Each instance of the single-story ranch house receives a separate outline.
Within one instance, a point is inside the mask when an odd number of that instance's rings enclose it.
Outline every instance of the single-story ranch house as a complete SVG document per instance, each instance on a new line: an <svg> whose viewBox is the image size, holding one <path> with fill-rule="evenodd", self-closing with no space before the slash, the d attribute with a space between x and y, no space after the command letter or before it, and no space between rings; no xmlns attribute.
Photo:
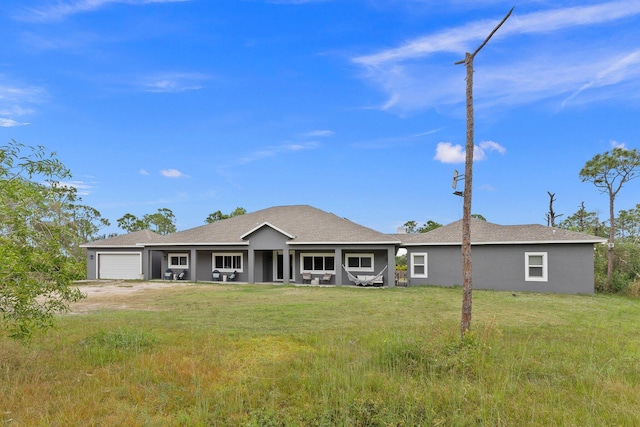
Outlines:
<svg viewBox="0 0 640 427"><path fill-rule="evenodd" d="M462 284L461 259L461 221L421 234L384 234L335 215L307 205L273 207L164 236L148 231L141 231L83 244L87 251L87 279L183 279L193 281L231 280L252 283L309 283L341 285L360 283L387 286L395 286L395 257L399 248L407 248L408 285L430 285L453 286ZM597 237L539 225L502 226L474 219L471 226L474 288L507 290L572 293L594 293L594 244L606 241Z"/></svg>
<svg viewBox="0 0 640 427"><path fill-rule="evenodd" d="M139 232L84 244L88 256L87 273L89 279L107 278L122 279L161 279L169 268L176 276L184 272L183 279L195 281L211 281L213 271L218 272L222 281L233 277L234 281L254 283L300 283L307 282L341 285L351 284L348 274L342 266L344 264L352 275L369 276L377 275L387 267L377 284L395 285L395 257L400 241L395 237L381 233L330 213L305 205L274 207L250 213L164 236L148 232Z"/></svg>

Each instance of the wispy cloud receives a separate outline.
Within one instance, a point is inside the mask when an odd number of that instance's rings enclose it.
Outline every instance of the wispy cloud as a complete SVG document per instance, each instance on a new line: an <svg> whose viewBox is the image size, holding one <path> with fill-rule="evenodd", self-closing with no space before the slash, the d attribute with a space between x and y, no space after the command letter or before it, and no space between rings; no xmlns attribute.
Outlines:
<svg viewBox="0 0 640 427"><path fill-rule="evenodd" d="M612 148L617 148L626 149L626 143L613 140L610 142Z"/></svg>
<svg viewBox="0 0 640 427"><path fill-rule="evenodd" d="M160 171L161 175L168 178L181 178L187 176L184 174L180 171L176 169L165 169Z"/></svg>
<svg viewBox="0 0 640 427"><path fill-rule="evenodd" d="M35 8L27 8L16 18L28 21L44 22L51 21L59 21L76 14L92 12L103 8L113 4L136 5L143 5L161 3L170 3L190 1L191 0L77 0L73 1L59 1L52 5Z"/></svg>
<svg viewBox="0 0 640 427"><path fill-rule="evenodd" d="M314 130L302 134L301 136L308 138L321 137L328 137L332 136L336 133L330 130Z"/></svg>
<svg viewBox="0 0 640 427"><path fill-rule="evenodd" d="M80 196L86 196L90 194L92 188L93 190L93 185L82 181L73 180L75 181L70 181L60 182L56 183L61 187L68 188L72 188L76 190L76 194Z"/></svg>
<svg viewBox="0 0 640 427"><path fill-rule="evenodd" d="M21 119L24 117L33 114L34 110L30 106L36 105L45 102L49 97L47 91L40 87L16 84L12 82L7 82L7 79L0 75L0 127L12 127L28 125L29 123Z"/></svg>
<svg viewBox="0 0 640 427"><path fill-rule="evenodd" d="M317 142L307 142L305 143L289 143L273 146L269 146L251 153L238 159L237 164L248 164L262 159L274 157L278 155L293 152L316 149L319 145Z"/></svg>
<svg viewBox="0 0 640 427"><path fill-rule="evenodd" d="M147 176L150 175L148 171L146 169L142 168L143 169L140 169L138 173L141 175Z"/></svg>
<svg viewBox="0 0 640 427"><path fill-rule="evenodd" d="M450 142L439 142L436 148L436 153L434 159L443 163L448 163L452 164L465 162L466 151L462 145L457 144L455 145ZM507 151L505 148L496 142L492 141L484 141L474 147L474 161L484 160L486 158L489 151L494 151L503 154Z"/></svg>
<svg viewBox="0 0 640 427"><path fill-rule="evenodd" d="M206 80L210 79L210 76L200 73L186 73L177 72L173 73L163 73L150 76L141 79L140 85L144 91L156 93L175 93L202 89L204 87L203 82Z"/></svg>
<svg viewBox="0 0 640 427"><path fill-rule="evenodd" d="M27 122L18 122L12 119L2 118L0 118L0 127L15 127L27 125L30 124Z"/></svg>
<svg viewBox="0 0 640 427"><path fill-rule="evenodd" d="M482 73L478 73L474 81L480 107L501 104L517 105L545 99L564 97L561 107L570 103L587 102L597 99L606 99L621 92L628 97L640 97L640 50L632 43L614 43L610 37L615 37L616 27L609 25L619 20L640 15L640 3L636 0L624 0L585 6L562 8L520 15L516 12L492 38L492 44L500 47L497 51L504 51L506 39L517 48L498 61L492 51L483 53ZM465 71L463 66L454 67L453 62L462 59L465 52L474 50L495 26L501 17L491 20L483 20L439 31L410 40L396 47L354 57L353 62L363 68L365 78L377 85L387 96L378 108L400 113L425 108L459 104L464 102L463 80ZM585 30L606 24L606 30L598 33L599 41L591 42ZM581 44L565 37L568 31L581 31ZM552 36L560 31L562 35L562 45ZM617 90L623 85L631 85L634 90Z"/></svg>

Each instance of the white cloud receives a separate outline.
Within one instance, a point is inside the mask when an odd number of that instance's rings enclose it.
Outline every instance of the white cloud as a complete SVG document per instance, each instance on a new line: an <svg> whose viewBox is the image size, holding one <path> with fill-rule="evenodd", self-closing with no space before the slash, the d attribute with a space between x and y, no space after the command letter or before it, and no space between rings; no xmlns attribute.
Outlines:
<svg viewBox="0 0 640 427"><path fill-rule="evenodd" d="M615 96L630 98L640 98L640 49L613 24L622 19L640 16L640 3L636 0L625 0L585 6L561 8L520 15L517 10L492 38L491 49L482 52L482 70L478 69L473 81L477 110L496 105L519 105L546 99L565 98L560 106L610 99ZM371 81L385 93L386 99L380 103L378 109L393 111L399 114L420 109L457 105L464 103L465 66L454 66L453 62L462 59L465 51L472 51L479 45L500 20L501 16L488 20L481 20L464 25L446 29L413 39L396 47L354 57L353 62L363 67L365 78ZM590 28L598 26L598 39L589 39ZM554 34L562 32L556 39Z"/></svg>
<svg viewBox="0 0 640 427"><path fill-rule="evenodd" d="M160 171L161 175L168 178L180 178L185 176L182 172L176 169L165 169Z"/></svg>
<svg viewBox="0 0 640 427"><path fill-rule="evenodd" d="M24 122L18 122L12 119L0 118L0 127L14 127L27 125L30 123Z"/></svg>
<svg viewBox="0 0 640 427"><path fill-rule="evenodd" d="M640 2L633 0L627 0L594 5L563 8L521 15L515 14L501 28L492 39L505 38L513 34L531 34L546 33L578 26L601 24L640 14ZM483 41L502 18L478 21L412 40L399 47L385 50L371 55L365 55L354 58L354 62L367 66L378 66L391 62L396 63L437 53L446 52L461 54L466 51L471 51L477 43Z"/></svg>
<svg viewBox="0 0 640 427"><path fill-rule="evenodd" d="M334 135L334 132L330 130L315 130L306 133L301 136L306 137L329 137Z"/></svg>
<svg viewBox="0 0 640 427"><path fill-rule="evenodd" d="M610 143L612 148L616 148L627 149L626 144L627 143L621 142L617 142L619 141L611 140Z"/></svg>
<svg viewBox="0 0 640 427"><path fill-rule="evenodd" d="M466 151L462 145L457 144L455 145L450 142L439 142L436 148L436 153L434 159L439 161L442 163L450 163L452 164L465 162L466 155ZM503 146L493 141L484 141L474 147L474 161L485 160L488 151L496 151L501 154L505 154L506 150Z"/></svg>
<svg viewBox="0 0 640 427"><path fill-rule="evenodd" d="M293 152L316 149L319 145L317 142L308 142L306 143L295 143L283 144L275 146L268 146L262 149L240 158L237 162L239 164L246 164L267 158L274 157L278 155Z"/></svg>
<svg viewBox="0 0 640 427"><path fill-rule="evenodd" d="M145 169L143 168L139 170L139 174L141 175L145 175L145 176L149 175L149 172Z"/></svg>
<svg viewBox="0 0 640 427"><path fill-rule="evenodd" d="M465 161L465 151L461 145L454 145L450 142L439 142L436 148L436 154L434 158L439 161L443 163L461 163Z"/></svg>
<svg viewBox="0 0 640 427"><path fill-rule="evenodd" d="M56 184L61 187L66 188L73 188L76 190L76 194L81 196L85 196L90 194L90 190L94 187L86 182L80 181L67 181L65 182L57 182Z"/></svg>
<svg viewBox="0 0 640 427"><path fill-rule="evenodd" d="M159 93L175 93L201 89L204 87L202 82L210 78L209 76L199 73L165 73L159 74L145 78L141 83L141 85L145 91Z"/></svg>
<svg viewBox="0 0 640 427"><path fill-rule="evenodd" d="M28 8L17 18L24 20L41 22L62 20L73 15L95 11L113 4L136 5L142 5L160 3L170 3L190 1L191 0L71 0L67 1L59 1L52 5L38 8Z"/></svg>

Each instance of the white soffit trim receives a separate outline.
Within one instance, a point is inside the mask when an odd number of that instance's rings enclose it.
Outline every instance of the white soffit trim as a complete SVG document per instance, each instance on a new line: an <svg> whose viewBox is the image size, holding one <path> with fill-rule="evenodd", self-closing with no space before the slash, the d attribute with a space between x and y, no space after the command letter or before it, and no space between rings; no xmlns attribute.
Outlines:
<svg viewBox="0 0 640 427"><path fill-rule="evenodd" d="M362 245L387 245L391 244L395 245L399 245L402 243L399 241L343 241L345 242L337 241L319 241L317 242L288 242L288 245L355 245L353 244Z"/></svg>
<svg viewBox="0 0 640 427"><path fill-rule="evenodd" d="M296 237L289 233L273 225L268 222L264 222L259 224L255 227L239 237L243 239L259 229L265 226L267 226L284 235L291 239L293 239Z"/></svg>
<svg viewBox="0 0 640 427"><path fill-rule="evenodd" d="M567 240L545 241L508 241L486 242L471 242L471 245L515 245L538 244L585 244L589 243L593 244L598 243L606 243L607 239L603 240L594 239L592 240ZM429 242L417 243L413 242L411 243L404 243L400 245L406 247L411 246L460 246L461 242Z"/></svg>

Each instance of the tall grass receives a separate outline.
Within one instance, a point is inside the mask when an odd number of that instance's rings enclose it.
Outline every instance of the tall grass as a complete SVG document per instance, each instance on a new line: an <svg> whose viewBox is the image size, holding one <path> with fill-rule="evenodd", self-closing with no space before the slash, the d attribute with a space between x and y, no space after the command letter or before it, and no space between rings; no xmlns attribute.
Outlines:
<svg viewBox="0 0 640 427"><path fill-rule="evenodd" d="M177 289L149 290L127 301L127 310L106 310L60 318L58 329L25 347L12 341L0 341L0 423L30 426L94 425L347 426L484 425L501 426L564 426L640 425L640 366L639 301L617 296L574 296L474 291L473 330L464 342L459 341L460 289L422 288L371 289L234 285L195 285Z"/></svg>

